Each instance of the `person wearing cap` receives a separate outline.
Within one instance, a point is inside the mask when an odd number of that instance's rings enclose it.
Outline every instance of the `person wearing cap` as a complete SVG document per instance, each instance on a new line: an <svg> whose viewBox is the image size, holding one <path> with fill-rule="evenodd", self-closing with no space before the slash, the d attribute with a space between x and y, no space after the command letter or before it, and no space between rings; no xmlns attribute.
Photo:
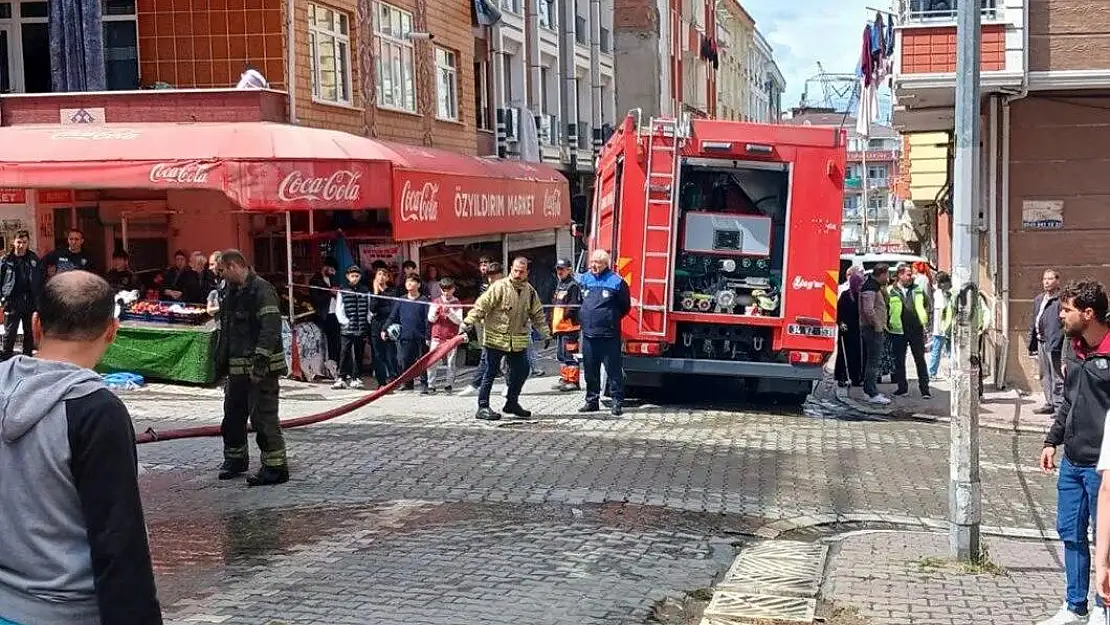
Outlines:
<svg viewBox="0 0 1110 625"><path fill-rule="evenodd" d="M431 337L430 350L435 351L442 342L450 340L458 335L463 316L459 299L455 295L456 287L453 279L445 277L440 279L437 285L441 295L433 300L428 312L428 321L431 326L430 333ZM451 394L455 375L456 348L450 351L444 358L433 365L429 374L428 384L430 393L438 392L440 383L444 381L443 390Z"/></svg>
<svg viewBox="0 0 1110 625"><path fill-rule="evenodd" d="M357 265L352 265L345 272L347 284L344 290L337 293L337 302L335 308L335 315L340 328L341 338L339 372L332 389L350 388L355 389L363 388L363 374L364 346L371 327L372 314L369 290L363 283L362 269Z"/></svg>
<svg viewBox="0 0 1110 625"><path fill-rule="evenodd" d="M553 307L551 319L552 334L557 338L557 359L560 364L560 378L554 389L564 392L580 390L580 371L575 355L578 350L580 337L579 308L582 302L581 288L574 274L572 262L567 259L560 259L555 266L558 282L552 299Z"/></svg>
<svg viewBox="0 0 1110 625"><path fill-rule="evenodd" d="M339 281L336 276L339 268L337 260L330 256L324 260L324 264L320 271L311 277L309 281L309 299L315 311L315 318L326 339L327 351L326 356L328 360L338 364L340 359L341 350L340 327L336 312L337 306L337 295L339 288Z"/></svg>

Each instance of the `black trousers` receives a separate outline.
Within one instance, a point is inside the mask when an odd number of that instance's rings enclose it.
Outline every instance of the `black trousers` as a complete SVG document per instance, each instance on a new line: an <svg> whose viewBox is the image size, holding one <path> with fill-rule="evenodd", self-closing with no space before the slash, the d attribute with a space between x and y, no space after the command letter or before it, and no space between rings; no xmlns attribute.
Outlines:
<svg viewBox="0 0 1110 625"><path fill-rule="evenodd" d="M5 331L0 359L7 359L13 356L17 334L21 321L23 326L22 354L29 357L33 355L34 349L34 341L31 322L34 311L29 307L25 309L17 308L11 308L5 311L4 327Z"/></svg>
<svg viewBox="0 0 1110 625"><path fill-rule="evenodd" d="M396 357L396 351L393 344L381 338L381 333L385 327L383 322L375 320L371 324L370 340L372 365L375 378L380 386L384 386L399 374Z"/></svg>
<svg viewBox="0 0 1110 625"><path fill-rule="evenodd" d="M496 373L500 371L502 362L508 362L508 368L506 405L518 404L521 390L530 373L530 368L525 351L513 352L506 352L488 347L483 350L486 355L486 365L482 383L479 389L478 400L478 408L488 408L490 404L490 396Z"/></svg>
<svg viewBox="0 0 1110 625"><path fill-rule="evenodd" d="M611 395L614 405L618 406L622 404L624 399L624 378L621 347L621 341L619 337L607 338L596 338L584 337L581 342L583 358L583 374L586 386L586 404L595 405L599 403L601 391L601 380L600 376L601 368L604 365L608 378L607 390Z"/></svg>
<svg viewBox="0 0 1110 625"><path fill-rule="evenodd" d="M363 375L363 366L365 337L361 335L345 335L340 336L340 352L339 367L340 377L344 379L361 379Z"/></svg>
<svg viewBox="0 0 1110 625"><path fill-rule="evenodd" d="M322 325L322 330L325 336L327 348L327 359L335 362L339 364L341 357L341 328L335 313L326 315Z"/></svg>
<svg viewBox="0 0 1110 625"><path fill-rule="evenodd" d="M255 431L257 444L261 452L262 464L266 466L281 467L286 465L286 452L279 417L279 376L269 375L254 383L249 376L233 375L228 377L225 387L224 414L221 429L224 445L224 458L230 460L245 460L249 458L247 442L247 424L248 420Z"/></svg>
<svg viewBox="0 0 1110 625"><path fill-rule="evenodd" d="M908 391L908 383L906 366L907 349L912 355L917 373L919 390L923 395L929 393L929 381L928 370L925 358L924 332L915 330L909 330L902 334L890 334L894 350L894 381L897 386L897 392L904 393Z"/></svg>
<svg viewBox="0 0 1110 625"><path fill-rule="evenodd" d="M398 351L400 358L400 370L398 374L405 371L414 365L428 350L427 342L422 339L401 339L398 344ZM428 384L427 370L420 374L419 379L422 386L426 388ZM405 384L405 388L414 388L414 381L410 381Z"/></svg>

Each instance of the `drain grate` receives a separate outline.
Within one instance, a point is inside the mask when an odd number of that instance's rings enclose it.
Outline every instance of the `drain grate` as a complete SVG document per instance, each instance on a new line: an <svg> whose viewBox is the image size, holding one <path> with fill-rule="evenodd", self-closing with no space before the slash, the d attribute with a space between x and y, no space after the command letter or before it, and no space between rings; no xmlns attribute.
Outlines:
<svg viewBox="0 0 1110 625"><path fill-rule="evenodd" d="M815 597L818 592L828 548L824 545L792 541L766 541L743 551L736 559L719 586L720 589L745 593L789 596L796 597Z"/></svg>
<svg viewBox="0 0 1110 625"><path fill-rule="evenodd" d="M815 616L816 606L816 599L753 594L725 591L717 591L703 615L702 625L750 625L754 621L776 623L812 623Z"/></svg>

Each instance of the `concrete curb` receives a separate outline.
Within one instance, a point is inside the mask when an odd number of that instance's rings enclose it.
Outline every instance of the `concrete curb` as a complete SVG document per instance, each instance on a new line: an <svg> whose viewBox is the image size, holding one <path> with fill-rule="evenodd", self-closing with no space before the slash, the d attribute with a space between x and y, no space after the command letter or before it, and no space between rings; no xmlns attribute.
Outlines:
<svg viewBox="0 0 1110 625"><path fill-rule="evenodd" d="M915 413L907 411L900 411L896 408L885 408L869 405L851 397L847 388L835 387L835 398L842 404L851 409L868 415L896 419L911 419L919 421L930 421L936 423L951 423L950 417L932 415L925 413ZM1008 425L989 421L980 421L980 428L1011 432L1037 434L1044 434L1048 432L1049 426Z"/></svg>
<svg viewBox="0 0 1110 625"><path fill-rule="evenodd" d="M827 515L808 515L776 521L762 526L754 532L755 536L766 539L775 539L789 532L829 525L855 523L878 523L899 526L906 531L922 531L933 532L948 531L950 524L947 520L908 516L864 513L863 514ZM983 535L1005 538L1053 541L1059 541L1059 536L1054 529L1045 530L983 525L980 530Z"/></svg>

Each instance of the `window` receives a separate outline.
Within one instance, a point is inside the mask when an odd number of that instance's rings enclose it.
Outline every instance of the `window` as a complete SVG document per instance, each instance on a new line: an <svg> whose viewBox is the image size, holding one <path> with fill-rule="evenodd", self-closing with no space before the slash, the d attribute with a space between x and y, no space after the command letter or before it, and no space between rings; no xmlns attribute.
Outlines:
<svg viewBox="0 0 1110 625"><path fill-rule="evenodd" d="M490 107L489 87L490 83L489 78L489 65L483 61L474 62L475 100L476 126L479 130L492 131L493 129Z"/></svg>
<svg viewBox="0 0 1110 625"><path fill-rule="evenodd" d="M413 15L387 4L379 3L379 13L376 27L378 48L377 69L377 78L378 106L417 113L416 100L414 56L413 42L408 36L412 33Z"/></svg>
<svg viewBox="0 0 1110 625"><path fill-rule="evenodd" d="M951 21L956 19L957 0L911 0L908 4L904 18L911 21L925 21L929 20L942 21ZM991 19L996 17L997 7L997 0L980 0L983 18Z"/></svg>
<svg viewBox="0 0 1110 625"><path fill-rule="evenodd" d="M868 177L870 181L877 183L887 180L888 174L888 168L885 166L868 166Z"/></svg>
<svg viewBox="0 0 1110 625"><path fill-rule="evenodd" d="M108 90L132 90L140 88L136 5L135 0L102 0L102 31L104 51L106 86Z"/></svg>
<svg viewBox="0 0 1110 625"><path fill-rule="evenodd" d="M556 16L556 4L555 0L539 0L539 12L538 16L540 25L549 29L556 29L558 22Z"/></svg>
<svg viewBox="0 0 1110 625"><path fill-rule="evenodd" d="M437 117L444 120L459 121L458 100L458 78L457 57L456 53L437 46L435 50L437 107Z"/></svg>
<svg viewBox="0 0 1110 625"><path fill-rule="evenodd" d="M315 4L308 4L310 62L310 69L312 80L312 95L315 100L330 103L348 105L352 104L351 81L349 18L347 14Z"/></svg>

